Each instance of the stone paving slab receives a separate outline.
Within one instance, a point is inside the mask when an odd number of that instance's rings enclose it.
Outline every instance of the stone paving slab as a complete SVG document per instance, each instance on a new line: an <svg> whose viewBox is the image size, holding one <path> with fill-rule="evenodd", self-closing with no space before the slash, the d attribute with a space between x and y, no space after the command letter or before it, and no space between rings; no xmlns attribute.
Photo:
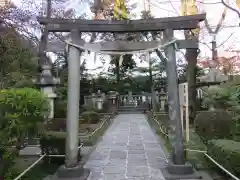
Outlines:
<svg viewBox="0 0 240 180"><path fill-rule="evenodd" d="M89 168L91 172L87 180L165 180L160 169L166 167L166 158L162 149L154 133L150 127L148 123L144 114L121 114L116 116L112 124L105 133L101 142L97 146L96 150L92 152L86 164L85 163L85 168Z"/></svg>

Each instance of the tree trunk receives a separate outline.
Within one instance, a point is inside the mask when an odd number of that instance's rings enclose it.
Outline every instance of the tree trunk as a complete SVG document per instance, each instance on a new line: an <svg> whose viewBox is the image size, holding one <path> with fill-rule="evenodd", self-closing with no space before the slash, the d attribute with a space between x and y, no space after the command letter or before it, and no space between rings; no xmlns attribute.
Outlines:
<svg viewBox="0 0 240 180"><path fill-rule="evenodd" d="M196 68L197 62L198 50L196 49L186 49L186 52L185 57L188 63L187 70L187 76L189 99L189 111L190 111L189 115L190 123L193 123L196 116L196 98L197 94L196 87Z"/></svg>
<svg viewBox="0 0 240 180"><path fill-rule="evenodd" d="M152 71L152 63L150 57L149 60L149 81L150 85L151 99L151 108L154 110L156 110L156 101L155 103L156 99L154 89L154 85Z"/></svg>
<svg viewBox="0 0 240 180"><path fill-rule="evenodd" d="M119 92L120 82L120 69L119 58L120 57L116 58L116 63L115 61L116 65L115 63L116 67L116 76L117 88L117 92Z"/></svg>

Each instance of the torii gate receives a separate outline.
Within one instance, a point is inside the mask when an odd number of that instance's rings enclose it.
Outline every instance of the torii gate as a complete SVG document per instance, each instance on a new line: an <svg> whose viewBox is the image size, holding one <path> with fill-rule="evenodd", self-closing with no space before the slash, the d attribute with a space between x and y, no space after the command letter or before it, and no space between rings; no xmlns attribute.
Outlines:
<svg viewBox="0 0 240 180"><path fill-rule="evenodd" d="M71 178L82 177L83 179L87 177L89 172L81 167L77 161L78 145L78 123L79 107L80 81L80 62L79 57L84 50L88 50L97 51L101 53L126 53L135 52L153 48L157 49L161 42L154 41L150 42L123 42L118 41L94 44L90 43L85 43L80 36L80 32L112 32L117 33L134 32L157 31L163 31L164 35L164 44L163 46L167 60L168 90L169 114L171 134L170 138L173 146L173 151L172 156L169 161L169 165L167 169L169 173L181 174L185 173L188 174L193 172L193 168L185 164L184 149L184 143L181 125L180 109L176 67L176 61L175 48L177 44L179 48L198 48L198 43L191 40L186 41L184 40L174 40L173 30L178 30L195 29L199 27L199 22L204 20L206 16L205 14L201 14L192 16L187 16L160 18L149 20L92 20L68 19L50 18L50 9L47 14L47 18L39 17L38 20L45 28L44 32L41 38L42 42L40 54L43 59L44 52L48 46L50 52L54 50L52 45L47 43L47 38L48 32L70 32L70 38L67 42L69 46L69 57L68 63L69 67L68 76L68 97L67 120L66 158L65 165L60 168L56 176L59 178ZM48 7L51 7L50 0L48 0ZM59 46L55 51L62 50Z"/></svg>

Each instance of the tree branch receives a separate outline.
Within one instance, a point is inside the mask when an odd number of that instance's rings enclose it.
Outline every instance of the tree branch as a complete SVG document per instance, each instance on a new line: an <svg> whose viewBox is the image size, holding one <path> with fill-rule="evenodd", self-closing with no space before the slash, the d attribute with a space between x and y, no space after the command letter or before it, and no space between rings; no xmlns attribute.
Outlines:
<svg viewBox="0 0 240 180"><path fill-rule="evenodd" d="M222 4L231 10L237 13L240 19L240 12L235 9L227 4L224 0L221 0Z"/></svg>

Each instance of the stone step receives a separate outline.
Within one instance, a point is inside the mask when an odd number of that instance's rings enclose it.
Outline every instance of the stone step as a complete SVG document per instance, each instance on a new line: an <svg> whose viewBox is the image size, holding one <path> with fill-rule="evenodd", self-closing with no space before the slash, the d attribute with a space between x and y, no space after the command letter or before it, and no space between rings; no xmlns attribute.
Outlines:
<svg viewBox="0 0 240 180"><path fill-rule="evenodd" d="M119 111L118 114L143 114L145 112L141 111Z"/></svg>
<svg viewBox="0 0 240 180"><path fill-rule="evenodd" d="M147 109L145 108L126 108L122 109L124 108L119 108L118 111L143 111Z"/></svg>

